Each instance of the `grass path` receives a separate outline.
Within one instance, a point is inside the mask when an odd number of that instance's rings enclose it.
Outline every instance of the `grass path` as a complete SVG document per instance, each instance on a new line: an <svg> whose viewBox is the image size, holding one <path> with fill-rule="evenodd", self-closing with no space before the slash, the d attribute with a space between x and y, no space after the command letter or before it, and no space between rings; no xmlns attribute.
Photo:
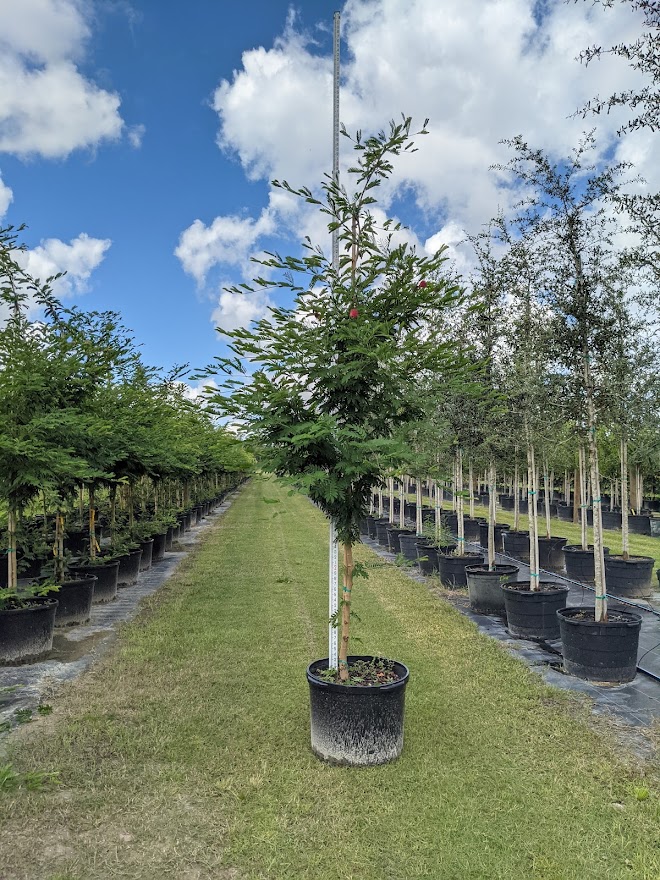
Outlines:
<svg viewBox="0 0 660 880"><path fill-rule="evenodd" d="M364 622L355 628L366 641L352 647L399 658L411 667L404 752L398 763L369 769L332 768L321 764L309 751L306 663L326 652L327 525L306 499L255 480L138 618L124 628L112 653L56 699L53 715L25 728L11 755L17 771L58 770L62 785L50 791L0 791L0 879L5 880L227 880L419 880L520 880L659 879L658 829L660 794L657 777L613 756L612 745L586 723L588 712L573 696L553 691L452 608L362 547L356 556L372 566L370 580L356 582L355 607Z"/></svg>

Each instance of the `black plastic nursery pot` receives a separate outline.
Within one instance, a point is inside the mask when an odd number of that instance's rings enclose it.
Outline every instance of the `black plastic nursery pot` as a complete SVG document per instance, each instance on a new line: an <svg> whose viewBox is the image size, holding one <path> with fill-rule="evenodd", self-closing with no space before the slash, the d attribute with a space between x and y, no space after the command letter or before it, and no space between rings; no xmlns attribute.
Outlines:
<svg viewBox="0 0 660 880"><path fill-rule="evenodd" d="M529 532L521 530L516 531L510 529L503 532L503 539L504 553L517 559L525 562L529 562Z"/></svg>
<svg viewBox="0 0 660 880"><path fill-rule="evenodd" d="M382 686L350 686L325 682L316 675L317 671L329 668L326 658L312 662L306 670L310 690L311 744L313 753L328 763L353 766L372 766L393 761L402 753L404 734L405 689L409 679L409 670L404 664L394 661L394 669L400 679ZM372 656L348 656L349 665L357 660L372 661Z"/></svg>
<svg viewBox="0 0 660 880"><path fill-rule="evenodd" d="M77 565L69 567L69 573L75 576L90 577L95 576L98 580L94 586L93 604L97 604L109 602L116 598L118 585L118 578L119 560L112 561L91 565Z"/></svg>
<svg viewBox="0 0 660 880"><path fill-rule="evenodd" d="M503 533L511 528L508 524L495 523L494 534L495 549L497 552L501 552L503 547ZM488 522L479 522L479 542L482 547L487 548L488 546Z"/></svg>
<svg viewBox="0 0 660 880"><path fill-rule="evenodd" d="M604 529L613 530L620 530L622 527L622 512L602 510L602 525Z"/></svg>
<svg viewBox="0 0 660 880"><path fill-rule="evenodd" d="M631 515L628 519L628 524L630 532L637 534L649 536L652 534L651 527L651 517L647 515Z"/></svg>
<svg viewBox="0 0 660 880"><path fill-rule="evenodd" d="M573 520L573 507L562 504L557 504L557 517L562 520L572 522Z"/></svg>
<svg viewBox="0 0 660 880"><path fill-rule="evenodd" d="M564 545L564 562L567 577L578 582L593 585L595 576L594 557L594 548L590 544L587 550L582 549L581 545ZM609 548L604 548L605 555L609 554Z"/></svg>
<svg viewBox="0 0 660 880"><path fill-rule="evenodd" d="M539 590L531 591L529 582L506 583L501 586L504 596L508 631L516 637L539 641L551 641L559 638L559 623L556 612L565 606L569 588L563 584L541 581Z"/></svg>
<svg viewBox="0 0 660 880"><path fill-rule="evenodd" d="M388 520L383 520L381 521L377 521L376 526L376 539L378 543L382 546L387 547L389 546L388 537L388 533L387 529L390 524Z"/></svg>
<svg viewBox="0 0 660 880"><path fill-rule="evenodd" d="M417 542L420 538L413 532L399 534L399 542L401 553L407 561L417 562Z"/></svg>
<svg viewBox="0 0 660 880"><path fill-rule="evenodd" d="M462 588L467 586L467 582L466 567L483 563L483 554L479 553L468 553L458 556L451 554L444 554L438 553L438 568L439 576L443 584L450 589L455 588Z"/></svg>
<svg viewBox="0 0 660 880"><path fill-rule="evenodd" d="M165 551L170 552L172 551L172 547L174 538L174 526L170 526L167 530L165 537Z"/></svg>
<svg viewBox="0 0 660 880"><path fill-rule="evenodd" d="M82 576L77 579L68 580L61 584L53 597L57 599L58 604L55 615L55 626L68 626L85 624L90 618L92 605L97 578L95 575Z"/></svg>
<svg viewBox="0 0 660 880"><path fill-rule="evenodd" d="M152 556L152 564L162 561L164 558L166 547L166 533L162 533L160 534L154 535L153 539Z"/></svg>
<svg viewBox="0 0 660 880"><path fill-rule="evenodd" d="M10 665L37 660L52 649L55 618L58 600L48 597L36 597L29 600L30 604L22 608L0 610L0 665Z"/></svg>
<svg viewBox="0 0 660 880"><path fill-rule="evenodd" d="M145 571L150 569L152 564L153 538L140 542L140 548L142 552L141 560L139 566L139 571Z"/></svg>
<svg viewBox="0 0 660 880"><path fill-rule="evenodd" d="M138 548L119 558L118 581L118 587L122 587L131 586L137 583L139 577L140 565L142 557L142 549Z"/></svg>
<svg viewBox="0 0 660 880"><path fill-rule="evenodd" d="M437 548L428 542L424 541L418 541L416 545L417 551L417 560L419 568L422 574L429 576L438 571L438 563Z"/></svg>
<svg viewBox="0 0 660 880"><path fill-rule="evenodd" d="M567 542L567 538L560 536L551 536L550 538L546 537L539 537L538 541L539 549L539 567L544 570L558 573L564 571L564 554L563 549Z"/></svg>
<svg viewBox="0 0 660 880"><path fill-rule="evenodd" d="M372 515L368 515L366 518L367 531L366 533L370 538L375 539L376 535L376 518Z"/></svg>
<svg viewBox="0 0 660 880"><path fill-rule="evenodd" d="M619 555L605 555L605 572L607 591L610 595L622 598L649 598L652 594L652 574L655 560L651 557L641 556L636 556L625 559Z"/></svg>
<svg viewBox="0 0 660 880"><path fill-rule="evenodd" d="M501 506L503 510L513 510L514 508L515 500L514 496L506 495L499 495L499 501Z"/></svg>
<svg viewBox="0 0 660 880"><path fill-rule="evenodd" d="M410 533L410 531L406 529L402 529L395 527L388 527L387 531L388 535L388 546L391 553L398 554L401 552L400 545L400 535Z"/></svg>
<svg viewBox="0 0 660 880"><path fill-rule="evenodd" d="M484 519L464 517L464 536L466 541L473 542L478 542L480 537L480 525L483 520Z"/></svg>
<svg viewBox="0 0 660 880"><path fill-rule="evenodd" d="M474 610L489 613L505 614L505 608L504 595L501 588L503 581L516 575L519 570L517 566L508 564L494 565L493 570L489 570L487 565L471 565L466 567L466 574L470 605Z"/></svg>
<svg viewBox="0 0 660 880"><path fill-rule="evenodd" d="M448 531L453 535L457 534L458 526L458 515L455 513L448 513L442 512L441 517L442 524L446 531Z"/></svg>
<svg viewBox="0 0 660 880"><path fill-rule="evenodd" d="M636 673L638 646L642 619L639 614L610 609L607 622L595 623L594 608L574 607L557 610L557 616L561 634L564 671L583 679L614 684L633 681Z"/></svg>
<svg viewBox="0 0 660 880"><path fill-rule="evenodd" d="M89 530L80 531L72 530L67 532L64 538L64 547L74 555L85 553L89 545Z"/></svg>

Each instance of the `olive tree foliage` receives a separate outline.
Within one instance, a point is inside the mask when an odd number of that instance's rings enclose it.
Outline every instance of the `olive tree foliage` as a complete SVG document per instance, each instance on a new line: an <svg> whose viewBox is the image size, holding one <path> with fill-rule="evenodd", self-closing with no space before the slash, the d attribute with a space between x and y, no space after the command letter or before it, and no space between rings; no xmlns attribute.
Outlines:
<svg viewBox="0 0 660 880"><path fill-rule="evenodd" d="M596 432L602 412L602 394L607 375L611 336L616 322L613 292L620 289L622 279L621 256L614 241L619 226L609 207L611 199L619 193L627 167L624 163L598 166L592 159L595 147L593 135L586 134L568 158L554 162L542 150L531 148L520 136L505 142L514 152L512 159L498 170L511 176L524 192L523 199L510 223L517 233L535 270L541 304L551 317L555 329L553 344L557 368L564 371L566 378L566 394L589 452L591 484L593 495L595 566L597 592L596 620L605 619L606 609L600 488Z"/></svg>
<svg viewBox="0 0 660 880"><path fill-rule="evenodd" d="M584 49L578 57L586 66L606 55L616 56L629 64L631 68L648 78L647 82L638 89L620 91L604 97L597 96L590 100L579 112L584 117L590 114L608 113L616 107L627 107L633 114L621 127L619 134L646 128L654 132L660 130L660 0L581 0L601 7L605 10L615 7L627 8L639 18L640 35L630 43L620 42L610 46L593 45Z"/></svg>
<svg viewBox="0 0 660 880"><path fill-rule="evenodd" d="M344 550L344 578L340 664L342 679L347 677L348 624L353 576L352 545L359 537L359 519L366 514L373 485L382 485L387 474L399 470L406 452L401 428L424 415L418 395L410 393L416 384L446 367L453 358L451 345L439 334L437 317L453 304L460 291L442 275L444 254L420 255L406 242L399 224L390 218L381 223L372 209L379 186L391 177L395 160L415 150L411 119L406 116L385 130L364 139L359 131L354 138L343 132L354 148L355 163L348 171L345 184L326 175L318 196L308 187L295 188L285 181L273 184L318 209L327 219L329 232L337 231L340 254L337 268L321 247L305 239L302 257L269 253L260 263L270 274L231 291L284 290L295 297L293 307L271 307L269 315L248 328L221 332L232 354L218 359L203 375L227 375L212 403L237 423L256 446L263 466L303 490L334 521Z"/></svg>

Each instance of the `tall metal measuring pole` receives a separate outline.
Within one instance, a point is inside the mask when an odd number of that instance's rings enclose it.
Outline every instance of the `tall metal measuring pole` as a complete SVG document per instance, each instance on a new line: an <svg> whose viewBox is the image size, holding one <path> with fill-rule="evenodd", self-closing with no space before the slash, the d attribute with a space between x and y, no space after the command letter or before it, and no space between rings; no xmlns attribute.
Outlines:
<svg viewBox="0 0 660 880"><path fill-rule="evenodd" d="M333 45L334 66L333 71L333 180L338 183L339 177L339 92L340 70L340 14L337 10L334 14ZM339 568L337 534L334 521L330 521L329 534L329 618L337 623L339 583ZM330 668L338 668L338 627L329 624L329 642L328 655ZM333 230L332 237L332 259L333 269L337 272L339 268L339 245L338 230Z"/></svg>

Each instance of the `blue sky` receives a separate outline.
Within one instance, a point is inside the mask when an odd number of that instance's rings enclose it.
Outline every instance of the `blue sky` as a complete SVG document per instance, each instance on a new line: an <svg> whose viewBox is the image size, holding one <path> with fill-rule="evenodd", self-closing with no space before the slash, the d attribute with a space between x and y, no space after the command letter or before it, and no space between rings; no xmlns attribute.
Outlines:
<svg viewBox="0 0 660 880"><path fill-rule="evenodd" d="M323 240L320 218L272 195L267 181L275 176L313 185L330 166L332 13L341 6L343 29L342 119L351 127L380 127L403 110L419 119L431 116L431 134L401 174L401 189L385 192L385 203L411 224L410 238L422 249L447 244L460 269L470 265L459 243L465 228L474 231L512 198L487 168L506 157L497 141L522 131L535 144L561 155L568 150L585 124L568 117L589 96L632 81L624 66L608 61L585 71L574 59L581 46L630 33L631 21L620 12L594 15L591 5L542 4L529 0L355 0L340 4L311 0L293 6L282 0L247 0L241 4L194 0L186 5L160 0L3 0L0 10L0 212L6 207L3 224L29 224L24 238L31 251L29 268L37 274L49 267L71 269L63 295L85 308L118 310L135 335L149 364L205 363L220 351L214 321L233 327L263 313L269 300L259 296L240 302L221 291L225 284L250 278L250 257L268 246L292 247L304 232ZM600 120L600 146L632 160L652 179L659 165L654 145L644 135L615 142L616 119Z"/></svg>

